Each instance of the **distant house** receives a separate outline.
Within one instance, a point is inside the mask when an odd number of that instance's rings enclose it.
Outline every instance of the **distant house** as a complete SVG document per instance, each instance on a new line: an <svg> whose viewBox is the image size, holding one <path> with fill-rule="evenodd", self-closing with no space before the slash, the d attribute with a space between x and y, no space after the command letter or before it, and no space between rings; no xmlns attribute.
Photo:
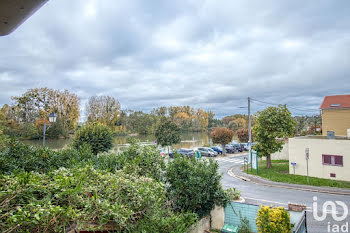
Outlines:
<svg viewBox="0 0 350 233"><path fill-rule="evenodd" d="M350 95L335 95L333 96L326 96L323 101L320 107L322 114L322 129L323 135L327 135L327 131L334 131L336 136L347 136L347 130L350 129Z"/></svg>
<svg viewBox="0 0 350 233"><path fill-rule="evenodd" d="M322 111L322 128L323 136L307 136L291 138L289 140L289 146L290 174L302 175L306 176L308 171L309 176L323 178L338 180L350 181L350 135L347 135L348 129L350 129L350 95L336 95L334 96L326 96L320 108ZM327 136L327 131L335 131L335 136L331 135Z"/></svg>
<svg viewBox="0 0 350 233"><path fill-rule="evenodd" d="M334 137L334 139L329 139L325 136L318 135L316 136L306 136L291 138L289 140L289 158L290 164L289 173L293 175L295 169L295 174L306 176L307 174L307 170L309 170L309 176L314 177L338 180L350 181L350 139L343 137ZM306 155L306 149L309 149L309 163L307 166ZM294 168L292 164L293 162L295 166Z"/></svg>

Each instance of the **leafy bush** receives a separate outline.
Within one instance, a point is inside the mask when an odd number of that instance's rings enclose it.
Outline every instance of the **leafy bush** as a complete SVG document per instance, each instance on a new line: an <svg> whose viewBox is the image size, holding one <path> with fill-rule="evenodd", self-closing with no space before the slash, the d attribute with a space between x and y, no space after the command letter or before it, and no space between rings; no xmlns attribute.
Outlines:
<svg viewBox="0 0 350 233"><path fill-rule="evenodd" d="M9 140L9 137L6 135L2 135L0 131L0 151L4 150L6 147Z"/></svg>
<svg viewBox="0 0 350 233"><path fill-rule="evenodd" d="M129 169L128 173L132 173L138 176L144 176L152 178L159 181L164 180L164 175L166 167L164 160L156 146L142 146L138 144L134 141L126 151L118 155L120 163L125 170ZM136 166L139 169L135 169Z"/></svg>
<svg viewBox="0 0 350 233"><path fill-rule="evenodd" d="M139 145L135 142L132 142L128 150L120 154L108 153L110 154L100 154L98 157L92 154L90 146L86 144L82 144L78 149L73 148L73 147L57 151L52 150L46 147L37 147L25 144L16 140L11 140L8 144L8 148L0 153L0 173L6 173L8 174L17 170L44 172L52 171L61 167L70 168L76 166L81 166L90 165L97 169L104 170L111 172L115 172L122 169L127 173L139 176L146 176L159 181L164 179L165 168L166 166L163 158L155 146L143 146Z"/></svg>
<svg viewBox="0 0 350 233"><path fill-rule="evenodd" d="M225 206L236 192L223 190L220 183L221 177L218 173L218 164L212 160L208 161L202 161L176 156L167 168L156 146L142 146L133 141L126 152L119 154L103 153L96 156L91 151L91 146L83 144L77 149L73 147L63 150L55 151L48 148L29 146L13 139L9 144L8 148L0 153L0 232L7 230L18 232L63 232L70 226L75 225L80 229L101 229L111 224L117 232L186 232L198 217L206 216L216 205Z"/></svg>
<svg viewBox="0 0 350 233"><path fill-rule="evenodd" d="M238 233L251 233L252 231L250 227L248 218L246 217L242 217L241 212L240 215L240 225L238 231Z"/></svg>
<svg viewBox="0 0 350 233"><path fill-rule="evenodd" d="M113 147L113 133L109 127L108 129L108 126L98 123L94 124L88 124L80 128L76 133L75 139L74 139L73 143L74 147L78 148L85 144L86 144L90 145L93 153L97 155L97 154L101 152L105 152L109 150Z"/></svg>
<svg viewBox="0 0 350 233"><path fill-rule="evenodd" d="M6 135L4 133L8 128L6 124L6 117L5 115L1 110L0 108L0 151L4 149L5 146L6 148L6 145L9 139L10 138Z"/></svg>
<svg viewBox="0 0 350 233"><path fill-rule="evenodd" d="M166 173L166 177L169 184L168 191L168 195L173 204L173 207L178 210L189 211L197 213L199 217L202 217L208 215L215 205L226 206L230 200L229 194L223 190L220 181L221 177L218 173L218 164L212 160L201 160L191 159L183 157L175 156L175 159L169 163Z"/></svg>
<svg viewBox="0 0 350 233"><path fill-rule="evenodd" d="M62 137L67 138L69 137L69 132L68 127L65 127L65 124L64 119L63 119L60 117L58 117L55 123L51 123L50 127L47 129L46 136L49 138L58 138Z"/></svg>
<svg viewBox="0 0 350 233"><path fill-rule="evenodd" d="M231 200L239 200L241 196L241 191L235 188L230 188L225 191L228 193L228 194Z"/></svg>
<svg viewBox="0 0 350 233"><path fill-rule="evenodd" d="M29 139L38 139L43 137L42 131L41 131L36 127L34 123L23 123L21 124L13 123L6 131L5 133L12 137L15 137Z"/></svg>
<svg viewBox="0 0 350 233"><path fill-rule="evenodd" d="M158 181L164 181L164 175L166 166L164 160L156 146L150 146L140 145L135 141L130 141L131 144L125 152L119 154L109 153L101 154L93 160L92 165L97 169L101 169L109 171L114 172L118 170L122 170L127 173L138 177L140 176L144 176L152 178Z"/></svg>
<svg viewBox="0 0 350 233"><path fill-rule="evenodd" d="M111 225L117 232L184 232L196 221L196 215L184 212L175 214L171 209L167 208L164 184L145 177L134 177L121 172L112 173L105 171L100 171L88 166L82 168L66 169L64 168L45 174L23 172L6 176L0 176L0 232L12 231L19 232L63 232L75 223L77 229L92 230L100 230Z"/></svg>
<svg viewBox="0 0 350 233"><path fill-rule="evenodd" d="M8 147L0 153L0 173L10 173L18 170L42 172L45 172L63 167L69 167L73 166L77 163L90 160L93 156L89 147L85 145L80 147L79 150L72 148L56 151L50 149L46 147L37 147L25 144L17 140L12 140L8 143Z"/></svg>
<svg viewBox="0 0 350 233"><path fill-rule="evenodd" d="M180 142L181 140L180 135L181 131L179 127L169 119L165 118L162 118L160 122L157 126L155 132L155 136L159 145L163 146L163 147L172 145Z"/></svg>
<svg viewBox="0 0 350 233"><path fill-rule="evenodd" d="M257 226L259 233L290 233L291 231L291 226L289 213L282 207L271 208L268 206L261 206L258 212L258 215L256 221Z"/></svg>

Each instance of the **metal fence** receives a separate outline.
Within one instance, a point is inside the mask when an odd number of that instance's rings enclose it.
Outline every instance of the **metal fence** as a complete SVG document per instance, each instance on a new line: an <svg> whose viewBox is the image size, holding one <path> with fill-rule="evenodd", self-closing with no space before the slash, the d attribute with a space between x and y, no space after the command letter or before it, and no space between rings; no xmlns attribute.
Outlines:
<svg viewBox="0 0 350 233"><path fill-rule="evenodd" d="M296 230L293 230L293 233L305 233L309 232L307 230L307 225L306 212L305 210L303 216L298 225L293 228Z"/></svg>
<svg viewBox="0 0 350 233"><path fill-rule="evenodd" d="M249 225L253 233L254 232L258 232L256 224L256 220L257 216L260 206L256 205L249 204L236 202L231 202L225 209L225 223L234 226L238 226L241 224L240 220L240 216L249 220ZM297 212L289 211L290 214L294 216L291 220L293 219L292 223L295 224L292 230L293 233L307 233L306 211L301 212Z"/></svg>

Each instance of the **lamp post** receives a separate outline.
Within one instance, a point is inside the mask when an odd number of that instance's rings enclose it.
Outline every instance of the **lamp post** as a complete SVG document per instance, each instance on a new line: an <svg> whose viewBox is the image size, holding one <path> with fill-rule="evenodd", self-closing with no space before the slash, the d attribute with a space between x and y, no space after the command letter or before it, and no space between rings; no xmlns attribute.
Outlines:
<svg viewBox="0 0 350 233"><path fill-rule="evenodd" d="M49 122L52 123L56 122L56 118L57 118L56 114L53 112L52 111L49 115ZM45 146L45 142L46 126L46 122L44 122L43 138L43 146Z"/></svg>

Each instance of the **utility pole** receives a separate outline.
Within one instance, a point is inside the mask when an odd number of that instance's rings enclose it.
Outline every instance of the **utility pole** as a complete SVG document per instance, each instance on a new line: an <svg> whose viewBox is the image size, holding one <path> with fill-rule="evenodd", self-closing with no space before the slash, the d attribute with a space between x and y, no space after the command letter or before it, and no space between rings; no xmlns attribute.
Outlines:
<svg viewBox="0 0 350 233"><path fill-rule="evenodd" d="M248 143L249 147L249 154L248 158L250 158L251 152L251 145L252 141L251 132L251 121L250 106L250 97L248 97L248 129L249 139Z"/></svg>

